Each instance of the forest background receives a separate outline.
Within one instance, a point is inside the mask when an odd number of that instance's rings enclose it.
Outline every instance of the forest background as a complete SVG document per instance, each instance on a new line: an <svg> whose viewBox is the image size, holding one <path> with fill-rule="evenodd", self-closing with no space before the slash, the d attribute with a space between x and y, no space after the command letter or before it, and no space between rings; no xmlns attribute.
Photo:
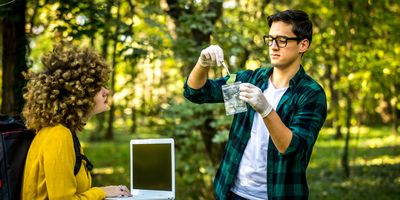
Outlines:
<svg viewBox="0 0 400 200"><path fill-rule="evenodd" d="M95 165L93 173L94 185L129 184L129 139L136 138L171 137L175 139L176 155L177 199L213 199L212 183L228 134L232 117L226 116L223 104L212 104L196 105L185 100L182 95L184 80L196 62L201 50L212 44L219 44L223 49L231 72L268 66L268 48L261 38L268 33L267 15L290 8L304 10L309 14L314 26L314 34L311 48L302 59L305 70L324 87L328 98L328 117L317 141L307 174L310 188L310 199L392 199L400 196L399 99L400 77L400 2L396 0L311 0L307 1L291 0L194 0L190 1L174 0L59 0L0 0L1 114L19 114L23 105L22 93L25 82L20 73L27 70L41 70L40 56L53 48L55 44L66 42L96 49L114 69L109 86L113 90L111 110L92 119L81 136L85 150ZM212 68L210 78L225 76L226 72L220 68Z"/></svg>

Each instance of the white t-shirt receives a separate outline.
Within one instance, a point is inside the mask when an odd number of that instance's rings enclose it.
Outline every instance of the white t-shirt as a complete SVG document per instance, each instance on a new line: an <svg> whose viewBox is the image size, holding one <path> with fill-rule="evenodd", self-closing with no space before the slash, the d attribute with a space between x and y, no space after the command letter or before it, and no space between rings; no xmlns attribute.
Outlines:
<svg viewBox="0 0 400 200"><path fill-rule="evenodd" d="M267 190L267 152L268 148L269 132L260 114L256 112L254 118L251 131L251 135L240 163L238 173L233 186L232 185L231 191L238 195L251 200L263 200L268 199ZM263 93L269 103L275 110L281 98L287 89L288 88L282 88L276 89L269 79L268 88Z"/></svg>

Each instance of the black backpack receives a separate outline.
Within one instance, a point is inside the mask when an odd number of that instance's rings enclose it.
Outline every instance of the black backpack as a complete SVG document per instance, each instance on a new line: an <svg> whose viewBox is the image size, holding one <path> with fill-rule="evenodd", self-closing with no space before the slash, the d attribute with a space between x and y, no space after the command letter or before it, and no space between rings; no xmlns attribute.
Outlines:
<svg viewBox="0 0 400 200"><path fill-rule="evenodd" d="M5 200L19 200L20 197L25 161L30 145L35 135L35 131L27 129L22 119L18 116L11 117L11 116L0 114L0 199ZM76 162L74 168L74 174L76 175L79 171L82 160L86 160L86 169L91 170L93 166L86 156L80 153L80 143L75 133L72 133L76 158Z"/></svg>

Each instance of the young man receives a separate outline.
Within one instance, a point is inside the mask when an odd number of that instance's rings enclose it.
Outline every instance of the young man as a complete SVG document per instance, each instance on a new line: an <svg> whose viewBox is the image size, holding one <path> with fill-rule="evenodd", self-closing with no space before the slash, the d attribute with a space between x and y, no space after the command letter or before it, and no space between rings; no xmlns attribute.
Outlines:
<svg viewBox="0 0 400 200"><path fill-rule="evenodd" d="M240 98L252 106L247 112L235 114L223 158L214 181L214 187L217 199L253 199L257 200L272 199L307 199L309 194L306 178L306 171L315 141L327 115L326 98L323 88L319 84L306 74L301 64L301 58L308 49L312 40L312 24L305 12L297 10L287 10L268 17L270 30L268 35L264 36L264 41L269 47L269 54L272 68L260 68L253 71L249 70L238 72L236 81L241 81L240 90ZM229 77L212 80L208 79L208 71L210 66L220 66L223 59L223 51L219 46L213 45L203 50L185 85L184 96L191 101L197 103L218 103L223 102L221 88Z"/></svg>

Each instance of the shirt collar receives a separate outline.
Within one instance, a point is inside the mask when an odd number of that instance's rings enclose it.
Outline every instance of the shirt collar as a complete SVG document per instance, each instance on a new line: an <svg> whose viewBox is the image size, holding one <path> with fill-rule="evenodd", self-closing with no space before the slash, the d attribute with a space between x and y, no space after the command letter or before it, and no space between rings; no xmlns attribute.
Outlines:
<svg viewBox="0 0 400 200"><path fill-rule="evenodd" d="M295 75L290 81L289 83L289 87L295 87L305 75L305 71L302 65L300 65L300 67L296 74Z"/></svg>
<svg viewBox="0 0 400 200"><path fill-rule="evenodd" d="M300 67L298 71L296 72L295 76L291 79L289 83L289 87L293 87L297 85L302 78L304 77L305 73L305 71L302 65L300 65ZM271 75L273 72L273 67L269 68L266 69L263 75L263 77L264 81L268 83L268 80Z"/></svg>

